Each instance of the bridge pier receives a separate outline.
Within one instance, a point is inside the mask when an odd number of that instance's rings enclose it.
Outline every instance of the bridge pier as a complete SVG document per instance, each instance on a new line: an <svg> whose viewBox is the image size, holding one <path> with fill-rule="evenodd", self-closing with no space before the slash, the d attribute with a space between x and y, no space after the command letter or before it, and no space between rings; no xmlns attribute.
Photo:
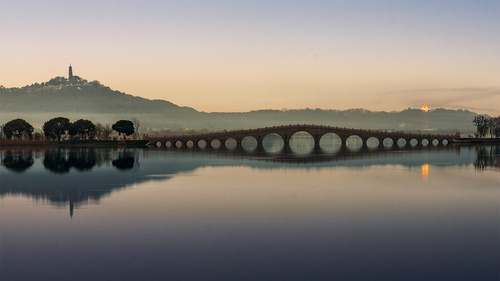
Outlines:
<svg viewBox="0 0 500 281"><path fill-rule="evenodd" d="M341 141L341 149L347 149L347 138L349 137L343 136L339 136Z"/></svg>
<svg viewBox="0 0 500 281"><path fill-rule="evenodd" d="M367 144L368 138L362 138L362 143L361 150L367 150L368 148L368 142Z"/></svg>
<svg viewBox="0 0 500 281"><path fill-rule="evenodd" d="M384 148L383 139L377 138L378 142L379 140L378 149L380 149Z"/></svg>
<svg viewBox="0 0 500 281"><path fill-rule="evenodd" d="M244 148L242 146L242 139L238 138L235 138L236 144L236 149Z"/></svg>
<svg viewBox="0 0 500 281"><path fill-rule="evenodd" d="M397 143L399 139L393 138L390 139L393 141L392 148L398 148L398 143Z"/></svg>
<svg viewBox="0 0 500 281"><path fill-rule="evenodd" d="M317 133L314 137L313 135L314 143L313 152L321 152L320 139L320 138Z"/></svg>
<svg viewBox="0 0 500 281"><path fill-rule="evenodd" d="M265 151L265 149L264 149L262 141L258 142L260 141L257 142L256 152L260 152L264 153Z"/></svg>
<svg viewBox="0 0 500 281"><path fill-rule="evenodd" d="M206 142L206 148L211 149L212 148L211 141L213 140L208 139L204 141Z"/></svg>
<svg viewBox="0 0 500 281"><path fill-rule="evenodd" d="M284 140L284 144L283 148L287 150L287 151L291 149L290 145L290 141L288 137L286 136L288 135L284 135L283 137L282 135L283 142Z"/></svg>

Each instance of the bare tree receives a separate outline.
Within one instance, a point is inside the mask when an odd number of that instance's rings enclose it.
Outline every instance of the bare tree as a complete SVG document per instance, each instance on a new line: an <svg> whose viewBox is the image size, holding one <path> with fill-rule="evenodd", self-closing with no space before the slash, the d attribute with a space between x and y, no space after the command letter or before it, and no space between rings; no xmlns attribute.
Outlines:
<svg viewBox="0 0 500 281"><path fill-rule="evenodd" d="M108 124L103 125L99 123L98 122L95 126L95 131L96 137L100 140L105 140L109 139L109 136L112 132L113 131L110 125Z"/></svg>
<svg viewBox="0 0 500 281"><path fill-rule="evenodd" d="M489 127L490 133L492 137L500 138L500 116L496 117L494 117L490 118Z"/></svg>
<svg viewBox="0 0 500 281"><path fill-rule="evenodd" d="M137 117L133 117L131 121L132 121L134 128L135 133L134 134L133 138L136 139L140 138L139 137L139 132L140 122L138 118Z"/></svg>
<svg viewBox="0 0 500 281"><path fill-rule="evenodd" d="M475 134L479 137L484 137L488 132L488 118L484 115L476 115L473 120L473 122L477 128L477 133Z"/></svg>

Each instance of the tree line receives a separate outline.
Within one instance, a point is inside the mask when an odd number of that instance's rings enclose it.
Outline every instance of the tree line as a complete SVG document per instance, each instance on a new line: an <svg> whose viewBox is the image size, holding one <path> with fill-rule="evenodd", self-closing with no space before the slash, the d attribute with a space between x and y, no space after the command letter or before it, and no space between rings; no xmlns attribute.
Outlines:
<svg viewBox="0 0 500 281"><path fill-rule="evenodd" d="M489 133L489 134L493 139L493 137L500 138L500 116L496 117L489 117L485 115L476 115L473 120L473 122L477 129L475 135L477 137L483 138L484 137Z"/></svg>
<svg viewBox="0 0 500 281"><path fill-rule="evenodd" d="M38 140L43 138L60 141L66 137L73 140L80 140L109 139L114 130L125 139L137 131L140 125L139 121L134 117L133 121L127 120L119 120L111 126L107 125L103 125L99 123L95 124L91 120L81 119L71 123L68 118L62 117L56 117L45 122L42 128L43 134L34 131L33 126L23 119L18 118L10 121L0 127L0 137L2 134L8 139L16 138L21 139L33 139Z"/></svg>

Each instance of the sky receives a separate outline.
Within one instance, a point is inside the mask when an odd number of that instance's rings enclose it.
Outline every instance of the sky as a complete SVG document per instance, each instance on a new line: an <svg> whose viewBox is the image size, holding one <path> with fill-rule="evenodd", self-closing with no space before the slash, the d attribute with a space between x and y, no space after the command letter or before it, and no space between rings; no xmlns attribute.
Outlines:
<svg viewBox="0 0 500 281"><path fill-rule="evenodd" d="M229 1L191 0L178 1L160 0L91 0L87 1L49 0L0 0L0 86L15 87L47 81L56 76L68 76L68 67L71 62L74 74L91 81L97 80L115 90L150 99L161 99L207 112L232 112L265 109L294 109L307 108L338 109L363 108L371 110L398 111L408 108L419 108L425 103L431 108L467 109L483 114L500 115L500 0L358 0L317 0Z"/></svg>

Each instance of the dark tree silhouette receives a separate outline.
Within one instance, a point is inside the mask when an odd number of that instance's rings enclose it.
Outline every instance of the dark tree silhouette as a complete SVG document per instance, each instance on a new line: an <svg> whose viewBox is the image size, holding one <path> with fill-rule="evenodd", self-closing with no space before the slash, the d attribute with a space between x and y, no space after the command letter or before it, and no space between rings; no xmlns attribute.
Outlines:
<svg viewBox="0 0 500 281"><path fill-rule="evenodd" d="M112 129L116 131L121 135L123 135L124 139L125 140L126 140L126 136L132 135L134 132L134 123L128 120L120 120L116 122L116 123L112 125Z"/></svg>
<svg viewBox="0 0 500 281"><path fill-rule="evenodd" d="M96 127L91 121L82 119L80 119L75 122L71 124L68 134L72 136L76 135L80 137L80 139L88 138L92 139L95 135L96 131Z"/></svg>
<svg viewBox="0 0 500 281"><path fill-rule="evenodd" d="M71 124L68 118L61 117L57 117L50 120L44 123L43 128L42 128L46 136L53 139L57 138L58 141L60 141L62 135L66 134L70 128Z"/></svg>
<svg viewBox="0 0 500 281"><path fill-rule="evenodd" d="M6 137L8 139L12 138L13 136L18 138L22 138L23 136L27 136L32 139L33 127L29 123L22 119L15 119L8 122L3 126L3 130Z"/></svg>

